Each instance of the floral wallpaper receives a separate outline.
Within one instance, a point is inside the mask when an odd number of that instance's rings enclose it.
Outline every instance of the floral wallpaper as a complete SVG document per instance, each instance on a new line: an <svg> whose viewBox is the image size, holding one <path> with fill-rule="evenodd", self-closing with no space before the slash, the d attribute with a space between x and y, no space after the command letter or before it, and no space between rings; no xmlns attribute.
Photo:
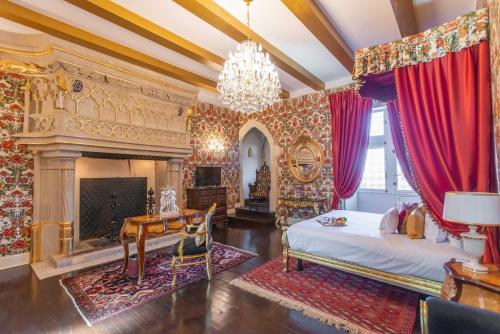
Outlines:
<svg viewBox="0 0 500 334"><path fill-rule="evenodd" d="M231 110L206 103L198 103L197 108L197 117L192 120L191 125L191 144L193 147L193 153L184 160L183 177L183 185L185 189L193 187L195 178L194 174L196 166L202 165L213 166L222 166L222 185L227 186L227 205L229 209L234 208L239 199L239 114ZM183 202L185 207L186 201L186 192L183 190Z"/></svg>
<svg viewBox="0 0 500 334"><path fill-rule="evenodd" d="M240 127L251 119L262 122L270 132L275 143L279 147L278 160L278 195L284 195L292 193L296 190L303 191L309 191L313 195L326 196L332 187L331 152L331 136L330 113L327 91L320 91L308 95L280 101L261 112L248 115L243 113L240 118ZM313 182L309 184L302 184L296 181L291 174L288 167L288 150L297 138L302 134L306 134L318 140L322 147L325 155L325 164L320 176Z"/></svg>
<svg viewBox="0 0 500 334"><path fill-rule="evenodd" d="M484 40L488 39L488 9L483 8L465 14L455 19L417 34L411 35L398 40L383 44L356 50L355 55L355 62L353 70L353 80L360 82L363 76L391 71L396 68L415 64L421 62L426 62L445 55L450 52L458 51L462 49L478 43Z"/></svg>
<svg viewBox="0 0 500 334"><path fill-rule="evenodd" d="M496 0L488 0L490 20L490 46L491 68L492 93L493 105L493 113L495 128L497 155L498 170L500 171L500 96L500 1Z"/></svg>
<svg viewBox="0 0 500 334"><path fill-rule="evenodd" d="M24 147L15 144L12 135L22 131L24 112L24 91L25 79L21 76L0 72L0 256L17 254L29 251L32 216L32 177L33 159L31 155L25 151Z"/></svg>
<svg viewBox="0 0 500 334"><path fill-rule="evenodd" d="M234 208L235 204L240 202L239 193L240 176L239 171L239 130L248 120L252 119L263 123L269 131L279 149L278 158L278 195L286 195L297 190L331 198L332 180L331 157L331 137L330 114L328 95L335 90L327 90L281 101L260 112L249 115L235 112L228 109L205 103L198 103L197 117L193 119L191 131L191 141L194 151L192 155L185 159L183 172L185 189L194 186L194 173L196 165L222 165L222 182L228 189L228 208ZM296 181L291 174L288 167L288 150L297 138L302 134L306 134L318 140L324 150L325 158L325 164L319 177L313 182L309 184L302 184ZM219 140L223 147L221 153L217 153L210 145L212 140ZM336 90L354 87L351 85L340 87ZM186 199L184 191L184 204Z"/></svg>

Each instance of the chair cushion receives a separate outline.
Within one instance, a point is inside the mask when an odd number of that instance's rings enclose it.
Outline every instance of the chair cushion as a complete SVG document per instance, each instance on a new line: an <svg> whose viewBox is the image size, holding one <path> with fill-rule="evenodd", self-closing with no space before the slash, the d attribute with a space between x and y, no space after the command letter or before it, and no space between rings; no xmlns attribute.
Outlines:
<svg viewBox="0 0 500 334"><path fill-rule="evenodd" d="M183 255L185 256L202 254L207 252L207 250L204 244L200 246L196 246L195 239L193 238L188 238L184 240L183 251ZM180 242L179 240L174 246L172 253L173 256L179 256L178 250Z"/></svg>
<svg viewBox="0 0 500 334"><path fill-rule="evenodd" d="M433 297L429 297L425 300L428 306L428 324L429 334L449 334L447 333L460 334L478 333L485 334L496 334L500 333L500 313L490 311L448 301Z"/></svg>

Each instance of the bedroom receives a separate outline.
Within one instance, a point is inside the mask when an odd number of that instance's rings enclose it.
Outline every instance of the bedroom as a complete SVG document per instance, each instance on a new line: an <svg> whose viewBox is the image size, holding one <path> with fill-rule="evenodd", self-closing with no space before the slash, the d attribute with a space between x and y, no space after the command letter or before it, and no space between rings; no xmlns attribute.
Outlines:
<svg viewBox="0 0 500 334"><path fill-rule="evenodd" d="M498 0L386 0L366 1L282 0L150 1L18 0L0 2L0 317L6 333L70 332L321 333L328 332L393 333L498 332L500 301L498 216L500 201L497 189L500 116L500 4Z"/></svg>

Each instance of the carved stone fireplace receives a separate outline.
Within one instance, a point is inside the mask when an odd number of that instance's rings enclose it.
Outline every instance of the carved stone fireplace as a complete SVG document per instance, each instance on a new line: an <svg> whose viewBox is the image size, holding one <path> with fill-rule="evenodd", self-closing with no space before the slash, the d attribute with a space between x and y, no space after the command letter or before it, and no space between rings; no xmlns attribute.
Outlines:
<svg viewBox="0 0 500 334"><path fill-rule="evenodd" d="M105 237L110 238L111 230L111 223L113 215L112 203L114 198L116 206L115 220L117 231L121 228L124 218L146 214L147 177L125 177L121 178L80 178L79 207L79 239L84 240L95 238Z"/></svg>
<svg viewBox="0 0 500 334"><path fill-rule="evenodd" d="M191 153L190 136L187 128L189 112L197 93L196 90L180 88L127 71L82 57L66 54L56 49L51 56L52 62L44 58L44 73L30 77L26 86L25 112L23 132L18 137L18 143L26 145L34 154L33 226L35 231L45 224L58 224L64 228L52 233L44 233L40 241L41 259L71 248L69 239L77 245L81 238L86 238L85 233L81 233L82 201L80 195L84 178L146 177L146 186L154 189L158 196L160 188L168 184L173 185L180 195L182 188L182 173L183 159ZM179 207L182 196L177 196Z"/></svg>

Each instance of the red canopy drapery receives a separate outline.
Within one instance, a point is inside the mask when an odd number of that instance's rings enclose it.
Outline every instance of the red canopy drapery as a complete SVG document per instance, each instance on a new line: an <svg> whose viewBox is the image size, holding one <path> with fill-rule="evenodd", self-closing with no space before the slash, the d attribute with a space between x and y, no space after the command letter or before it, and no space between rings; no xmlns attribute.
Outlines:
<svg viewBox="0 0 500 334"><path fill-rule="evenodd" d="M397 153L405 173L414 178L414 184L423 201L439 225L454 236L466 230L466 226L445 221L441 218L445 191L476 191L497 192L497 186L494 160L488 48L488 9L481 9L424 32L394 42L357 51L353 76L360 94L388 101L397 96L399 113L394 113L396 105L389 103L391 119L391 130L397 130L397 117L401 125L400 136L395 136L395 145L400 147ZM500 263L497 228L488 228L488 240L483 261ZM406 159L402 155L401 138L405 146Z"/></svg>
<svg viewBox="0 0 500 334"><path fill-rule="evenodd" d="M473 46L431 61L395 69L396 85L400 110L399 114L413 173L420 196L433 216L444 229L455 236L468 230L467 226L446 221L442 217L445 191L466 191L493 192L497 191L493 144L488 41L484 41ZM493 254L487 253L487 257L499 261L498 251ZM488 240L495 244L495 232Z"/></svg>
<svg viewBox="0 0 500 334"><path fill-rule="evenodd" d="M333 184L333 195L332 208L337 209L341 199L348 198L353 195L360 183L364 166L368 144L369 136L369 130L372 102L371 98L363 98L356 94L354 90L347 90L335 93L329 96L331 114L332 130Z"/></svg>

